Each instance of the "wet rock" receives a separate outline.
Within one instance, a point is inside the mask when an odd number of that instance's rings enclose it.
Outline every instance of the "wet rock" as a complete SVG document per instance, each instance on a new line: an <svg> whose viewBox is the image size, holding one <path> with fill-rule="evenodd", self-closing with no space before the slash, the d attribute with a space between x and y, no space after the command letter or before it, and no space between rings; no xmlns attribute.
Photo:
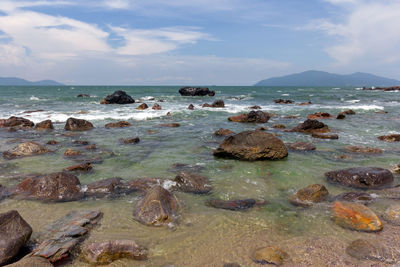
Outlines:
<svg viewBox="0 0 400 267"><path fill-rule="evenodd" d="M143 110L148 109L148 105L145 103L144 103L140 105L135 109L139 110Z"/></svg>
<svg viewBox="0 0 400 267"><path fill-rule="evenodd" d="M51 120L47 120L40 122L35 125L34 129L37 130L50 130L54 129L54 128L53 124Z"/></svg>
<svg viewBox="0 0 400 267"><path fill-rule="evenodd" d="M338 115L336 117L336 119L340 119L341 120L346 118L345 114L342 112L338 113Z"/></svg>
<svg viewBox="0 0 400 267"><path fill-rule="evenodd" d="M194 105L192 104L191 103L188 107L189 110L194 110Z"/></svg>
<svg viewBox="0 0 400 267"><path fill-rule="evenodd" d="M202 171L204 168L203 166L199 165L193 165L181 163L173 163L168 169L169 172L179 172L183 171L198 172Z"/></svg>
<svg viewBox="0 0 400 267"><path fill-rule="evenodd" d="M312 137L314 138L323 139L330 139L332 140L339 139L339 136L337 134L329 133L321 133L315 132L317 133L312 133Z"/></svg>
<svg viewBox="0 0 400 267"><path fill-rule="evenodd" d="M3 152L3 157L7 159L12 159L20 157L33 156L51 152L48 150L43 146L38 143L34 142L26 142L18 145L10 150Z"/></svg>
<svg viewBox="0 0 400 267"><path fill-rule="evenodd" d="M383 226L381 221L374 212L364 205L357 203L335 201L332 207L333 221L340 226L353 230L368 232L374 232L382 230Z"/></svg>
<svg viewBox="0 0 400 267"><path fill-rule="evenodd" d="M228 200L228 201L217 199L211 199L207 201L206 200L206 205L209 206L220 209L225 209L235 211L240 211L247 210L251 208L255 205L256 205L256 200L252 199L234 200Z"/></svg>
<svg viewBox="0 0 400 267"><path fill-rule="evenodd" d="M132 124L126 121L121 121L113 123L108 123L104 126L107 128L119 128L128 127L132 126Z"/></svg>
<svg viewBox="0 0 400 267"><path fill-rule="evenodd" d="M90 130L93 128L93 124L88 121L82 119L78 119L70 117L67 121L64 128L67 131L85 131Z"/></svg>
<svg viewBox="0 0 400 267"><path fill-rule="evenodd" d="M77 140L73 141L73 144L80 146L85 146L89 145L89 141L83 140Z"/></svg>
<svg viewBox="0 0 400 267"><path fill-rule="evenodd" d="M140 138L138 137L134 137L136 138L128 138L120 139L120 141L124 144L136 144L140 142Z"/></svg>
<svg viewBox="0 0 400 267"><path fill-rule="evenodd" d="M310 101L306 102L303 102L297 105L301 106L310 105L313 103Z"/></svg>
<svg viewBox="0 0 400 267"><path fill-rule="evenodd" d="M218 108L222 108L225 107L224 101L222 100L218 100L214 101L212 104L208 104L208 103L202 105L203 108L206 107Z"/></svg>
<svg viewBox="0 0 400 267"><path fill-rule="evenodd" d="M156 178L139 178L134 180L128 181L125 184L126 189L130 192L137 192L135 191L141 192L145 192L145 193L151 189L155 186L161 186L165 183L164 182L168 183L173 187L175 183L176 182L170 181L172 180L167 180Z"/></svg>
<svg viewBox="0 0 400 267"><path fill-rule="evenodd" d="M376 239L374 240L357 239L349 244L349 245L346 249L346 253L351 256L357 259L362 260L368 260L384 262L389 263L395 263L395 260L393 259L393 255L389 248L383 245L378 241Z"/></svg>
<svg viewBox="0 0 400 267"><path fill-rule="evenodd" d="M6 119L0 119L0 128L7 127L26 128L32 128L34 125L35 124L31 121L22 117L17 117L13 116Z"/></svg>
<svg viewBox="0 0 400 267"><path fill-rule="evenodd" d="M364 192L345 192L335 197L335 200L340 201L353 202L360 203L365 205L370 203L374 201L375 197L374 198L371 194Z"/></svg>
<svg viewBox="0 0 400 267"><path fill-rule="evenodd" d="M46 226L43 231L39 233L36 239L37 245L34 249L31 255L35 256L39 256L47 259L53 263L68 257L73 249L81 243L88 234L91 229L99 222L102 216L102 213L98 211L92 211L81 210L77 211L72 211L62 218Z"/></svg>
<svg viewBox="0 0 400 267"><path fill-rule="evenodd" d="M74 175L63 172L59 172L46 175L31 177L26 178L19 184L14 188L13 195L17 198L27 199L32 200L53 201L58 202L79 200L83 197L83 193L81 191L80 182L78 178Z"/></svg>
<svg viewBox="0 0 400 267"><path fill-rule="evenodd" d="M28 223L23 219L17 211L13 210L4 213L0 213L0 265L2 266L7 263L14 258L29 239L32 233L32 229Z"/></svg>
<svg viewBox="0 0 400 267"><path fill-rule="evenodd" d="M392 167L391 167L390 171L393 173L400 173L400 164L398 164L396 165Z"/></svg>
<svg viewBox="0 0 400 267"><path fill-rule="evenodd" d="M325 176L328 182L333 183L337 183L345 186L364 189L378 189L387 186L391 185L393 181L393 174L389 170L381 168L371 167L354 167L356 168L351 168L334 171L326 172Z"/></svg>
<svg viewBox="0 0 400 267"><path fill-rule="evenodd" d="M116 91L112 94L110 95L106 95L108 96L99 103L101 104L130 104L135 103L135 100L124 91L118 90L120 91Z"/></svg>
<svg viewBox="0 0 400 267"><path fill-rule="evenodd" d="M134 241L128 240L115 240L113 241L93 243L86 246L83 250L83 257L85 261L91 264L101 265L110 263L116 260L123 258L127 258L137 260L147 260L148 251L147 249L139 245Z"/></svg>
<svg viewBox="0 0 400 267"><path fill-rule="evenodd" d="M356 112L350 109L348 110L346 110L342 112L343 114L350 115L355 115L356 113Z"/></svg>
<svg viewBox="0 0 400 267"><path fill-rule="evenodd" d="M160 127L180 127L180 124L178 123L167 123L163 124L159 124Z"/></svg>
<svg viewBox="0 0 400 267"><path fill-rule="evenodd" d="M279 129L284 129L287 127L285 125L281 124L275 124L271 126L272 128Z"/></svg>
<svg viewBox="0 0 400 267"><path fill-rule="evenodd" d="M225 136L229 135L234 134L234 132L228 129L225 129L221 128L219 129L215 132L214 133L215 136Z"/></svg>
<svg viewBox="0 0 400 267"><path fill-rule="evenodd" d="M302 189L301 189L291 196L288 199L290 203L296 206L308 207L313 205L314 203L318 203L323 201L328 197L329 193L325 186L318 184L314 184Z"/></svg>
<svg viewBox="0 0 400 267"><path fill-rule="evenodd" d="M261 107L257 105L255 105L248 108L252 109L261 109Z"/></svg>
<svg viewBox="0 0 400 267"><path fill-rule="evenodd" d="M52 267L53 265L46 259L42 257L31 256L27 256L15 263L6 266L9 267Z"/></svg>
<svg viewBox="0 0 400 267"><path fill-rule="evenodd" d="M288 154L287 148L281 140L271 134L265 132L259 131L246 131L235 135L227 137L213 153L216 157L232 158L236 159L253 161L256 160L270 160L281 159L285 158Z"/></svg>
<svg viewBox="0 0 400 267"><path fill-rule="evenodd" d="M77 97L82 97L80 98L86 97L90 97L90 95L88 94L78 94Z"/></svg>
<svg viewBox="0 0 400 267"><path fill-rule="evenodd" d="M300 116L296 115L289 115L287 116L282 116L282 118L287 119L296 119Z"/></svg>
<svg viewBox="0 0 400 267"><path fill-rule="evenodd" d="M196 87L198 88L192 87L184 87L180 89L179 92L182 96L206 96L206 95L210 96L214 96L215 94L215 92L214 91L210 91L209 88L204 88Z"/></svg>
<svg viewBox="0 0 400 267"><path fill-rule="evenodd" d="M76 150L70 149L66 149L64 153L64 156L67 157L74 157L81 156L82 154L82 152Z"/></svg>
<svg viewBox="0 0 400 267"><path fill-rule="evenodd" d="M116 195L128 192L129 190L125 185L125 181L121 178L115 177L114 178L110 178L101 180L88 184L85 193L86 196L93 197L104 197L110 195Z"/></svg>
<svg viewBox="0 0 400 267"><path fill-rule="evenodd" d="M307 120L297 126L290 131L295 132L301 132L314 133L316 132L325 133L330 131L327 125L317 120L313 120L307 119Z"/></svg>
<svg viewBox="0 0 400 267"><path fill-rule="evenodd" d="M316 149L315 145L314 145L311 143L299 141L298 142L292 143L286 143L286 145L289 150L302 151L312 151Z"/></svg>
<svg viewBox="0 0 400 267"><path fill-rule="evenodd" d="M261 248L256 250L253 255L253 259L256 263L263 264L272 264L277 266L281 266L289 257L287 253L280 249L274 246L270 246L270 247Z"/></svg>
<svg viewBox="0 0 400 267"><path fill-rule="evenodd" d="M171 112L167 112L166 116L167 115L168 116L172 116Z"/></svg>
<svg viewBox="0 0 400 267"><path fill-rule="evenodd" d="M384 136L379 136L378 139L386 142L399 142L400 140L400 134L392 134Z"/></svg>
<svg viewBox="0 0 400 267"><path fill-rule="evenodd" d="M155 103L152 107L153 110L162 110L162 108L159 104Z"/></svg>
<svg viewBox="0 0 400 267"><path fill-rule="evenodd" d="M383 216L383 219L393 225L400 226L400 205L398 204L394 204L387 208Z"/></svg>
<svg viewBox="0 0 400 267"><path fill-rule="evenodd" d="M378 110L380 111L375 111L375 113L380 114L386 114L389 112L382 110Z"/></svg>
<svg viewBox="0 0 400 267"><path fill-rule="evenodd" d="M309 114L307 117L307 119L313 120L322 119L330 119L334 117L330 114L325 112L317 112L313 114Z"/></svg>
<svg viewBox="0 0 400 267"><path fill-rule="evenodd" d="M94 144L90 144L92 145L88 145L86 148L86 150L96 150L97 148L98 147Z"/></svg>
<svg viewBox="0 0 400 267"><path fill-rule="evenodd" d="M93 168L92 164L90 163L84 163L82 164L74 165L66 168L62 171L75 172L88 172L92 170Z"/></svg>
<svg viewBox="0 0 400 267"><path fill-rule="evenodd" d="M356 146L345 146L344 149L349 152L355 153L370 154L379 154L383 152L383 150L379 148L366 147Z"/></svg>
<svg viewBox="0 0 400 267"><path fill-rule="evenodd" d="M236 116L232 116L228 118L229 121L247 123L266 123L270 119L271 115L268 113L260 111L251 111L251 112L247 114L243 114Z"/></svg>
<svg viewBox="0 0 400 267"><path fill-rule="evenodd" d="M164 225L176 220L178 215L179 205L178 201L174 195L160 186L156 185L147 191L143 198L139 200L134 210L133 214L135 219L141 223L147 225L159 226Z"/></svg>
<svg viewBox="0 0 400 267"><path fill-rule="evenodd" d="M29 114L38 112L42 112L45 110L41 109L37 109L39 110L31 110L25 111L22 113Z"/></svg>
<svg viewBox="0 0 400 267"><path fill-rule="evenodd" d="M275 99L274 102L278 104L292 104L296 101L291 100L279 99Z"/></svg>
<svg viewBox="0 0 400 267"><path fill-rule="evenodd" d="M174 182L176 182L177 189L184 192L199 194L203 194L208 193L211 191L212 187L208 178L200 175L188 172L181 172L175 177Z"/></svg>

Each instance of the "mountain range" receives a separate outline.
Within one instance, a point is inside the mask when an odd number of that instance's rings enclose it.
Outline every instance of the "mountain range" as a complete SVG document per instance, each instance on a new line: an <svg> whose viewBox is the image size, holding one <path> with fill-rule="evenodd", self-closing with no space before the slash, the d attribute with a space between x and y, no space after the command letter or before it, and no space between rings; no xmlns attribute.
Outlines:
<svg viewBox="0 0 400 267"><path fill-rule="evenodd" d="M64 85L60 83L52 80L43 80L34 82L19 78L13 77L0 77L0 86L60 86Z"/></svg>
<svg viewBox="0 0 400 267"><path fill-rule="evenodd" d="M255 86L301 86L320 87L326 86L361 87L382 86L384 87L389 86L400 85L400 80L391 79L374 75L373 74L357 72L352 74L344 75L331 73L320 71L311 70L303 72L279 77L275 77L263 80L255 84Z"/></svg>

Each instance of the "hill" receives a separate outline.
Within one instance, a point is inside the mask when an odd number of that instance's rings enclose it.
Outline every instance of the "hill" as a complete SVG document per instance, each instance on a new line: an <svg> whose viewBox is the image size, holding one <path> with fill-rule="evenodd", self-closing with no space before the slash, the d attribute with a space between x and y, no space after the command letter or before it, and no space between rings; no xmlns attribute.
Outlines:
<svg viewBox="0 0 400 267"><path fill-rule="evenodd" d="M28 81L24 79L12 77L0 77L0 86L60 86L64 84L62 84L52 80L43 80L35 82Z"/></svg>

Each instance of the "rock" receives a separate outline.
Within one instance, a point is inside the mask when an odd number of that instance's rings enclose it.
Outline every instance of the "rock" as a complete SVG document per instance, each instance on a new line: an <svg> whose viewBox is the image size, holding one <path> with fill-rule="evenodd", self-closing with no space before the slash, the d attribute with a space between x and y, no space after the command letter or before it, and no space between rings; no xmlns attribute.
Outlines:
<svg viewBox="0 0 400 267"><path fill-rule="evenodd" d="M344 149L349 152L355 153L372 154L379 154L383 152L383 150L379 148L366 147L356 146L345 146Z"/></svg>
<svg viewBox="0 0 400 267"><path fill-rule="evenodd" d="M46 120L41 122L40 122L35 125L34 129L37 130L50 130L54 129L54 127L51 120Z"/></svg>
<svg viewBox="0 0 400 267"><path fill-rule="evenodd" d="M324 112L317 112L313 114L309 114L307 117L307 119L313 120L322 119L330 119L334 117L328 113Z"/></svg>
<svg viewBox="0 0 400 267"><path fill-rule="evenodd" d="M271 247L260 248L255 251L253 255L253 259L256 263L263 264L272 264L278 266L282 265L289 257L287 253L280 249L274 246L269 246Z"/></svg>
<svg viewBox="0 0 400 267"><path fill-rule="evenodd" d="M387 208L383 216L383 219L393 225L400 226L400 205L398 204L394 204Z"/></svg>
<svg viewBox="0 0 400 267"><path fill-rule="evenodd" d="M135 100L124 91L118 90L120 91L115 91L113 94L109 95L103 100L99 103L102 104L130 104L135 103Z"/></svg>
<svg viewBox="0 0 400 267"><path fill-rule="evenodd" d="M317 120L313 120L307 119L307 120L302 123L301 123L290 131L295 132L303 132L312 133L316 132L325 133L330 131L327 125Z"/></svg>
<svg viewBox="0 0 400 267"><path fill-rule="evenodd" d="M22 117L17 117L13 116L6 119L0 119L0 128L7 127L27 128L32 128L34 125L35 124L31 121Z"/></svg>
<svg viewBox="0 0 400 267"><path fill-rule="evenodd" d="M110 178L101 180L88 184L85 193L86 196L93 197L104 197L108 195L116 195L128 192L129 191L125 185L125 181L121 178L115 177L114 178Z"/></svg>
<svg viewBox="0 0 400 267"><path fill-rule="evenodd" d="M81 156L82 154L82 152L76 150L70 149L66 149L64 153L64 156L67 157L74 157Z"/></svg>
<svg viewBox="0 0 400 267"><path fill-rule="evenodd" d="M147 259L148 251L145 247L139 246L136 242L129 240L115 240L113 241L104 242L98 243L92 243L86 246L83 250L83 257L86 262L97 265L108 264L116 260L123 258L127 258L137 260L143 260Z"/></svg>
<svg viewBox="0 0 400 267"><path fill-rule="evenodd" d="M393 181L393 174L389 170L381 168L371 167L356 167L334 171L326 172L325 176L328 182L333 183L337 183L345 186L364 189L378 189L384 187L390 186Z"/></svg>
<svg viewBox="0 0 400 267"><path fill-rule="evenodd" d="M363 239L357 239L349 244L349 245L346 249L346 253L351 256L357 259L362 260L369 260L376 261L385 262L390 264L395 263L392 252L389 248L379 243L376 239L371 241Z"/></svg>
<svg viewBox="0 0 400 267"><path fill-rule="evenodd" d="M78 94L77 97L90 97L90 95L88 94Z"/></svg>
<svg viewBox="0 0 400 267"><path fill-rule="evenodd" d="M54 173L45 175L30 177L26 178L19 184L14 188L13 192L13 196L20 198L32 200L53 201L58 202L79 200L83 197L83 193L81 191L80 182L78 178L74 175L63 172Z"/></svg>
<svg viewBox="0 0 400 267"><path fill-rule="evenodd" d="M348 110L346 110L342 112L343 114L350 115L355 115L356 113L356 112L350 109Z"/></svg>
<svg viewBox="0 0 400 267"><path fill-rule="evenodd" d="M228 129L225 129L221 128L219 129L215 132L214 133L215 136L225 136L229 135L234 134L234 132Z"/></svg>
<svg viewBox="0 0 400 267"><path fill-rule="evenodd" d="M322 139L339 139L339 136L337 134L329 133L321 133L315 132L317 133L312 133L312 137Z"/></svg>
<svg viewBox="0 0 400 267"><path fill-rule="evenodd" d="M92 211L80 210L78 211L72 211L62 218L46 226L43 231L39 233L35 241L38 245L34 249L31 255L35 256L39 256L47 259L53 263L68 257L73 249L84 239L92 228L99 222L102 217L102 213L98 211Z"/></svg>
<svg viewBox="0 0 400 267"><path fill-rule="evenodd" d="M18 145L10 150L3 152L3 157L6 159L13 159L19 157L33 156L51 152L48 150L43 146L35 142L30 141L32 142L28 142L22 143Z"/></svg>
<svg viewBox="0 0 400 267"><path fill-rule="evenodd" d="M342 112L340 112L336 117L336 119L340 119L341 120L346 118L345 114Z"/></svg>
<svg viewBox="0 0 400 267"><path fill-rule="evenodd" d="M159 104L155 103L152 107L153 110L162 110L162 108Z"/></svg>
<svg viewBox="0 0 400 267"><path fill-rule="evenodd" d="M231 136L227 137L214 152L213 151L214 156L221 157L252 161L257 160L272 160L285 158L288 154L286 147L282 141L276 137L271 134L265 132L259 131L245 131L238 134Z"/></svg>
<svg viewBox="0 0 400 267"><path fill-rule="evenodd" d="M210 96L214 96L215 94L215 92L214 91L210 91L209 88L203 88L197 87L199 88L189 87L184 87L180 89L179 92L182 96L206 96L206 95Z"/></svg>
<svg viewBox="0 0 400 267"><path fill-rule="evenodd" d="M50 145L57 145L60 143L58 141L54 140L50 140L45 144Z"/></svg>
<svg viewBox="0 0 400 267"><path fill-rule="evenodd" d="M376 114L386 114L389 112L382 110L378 110L380 111L375 111Z"/></svg>
<svg viewBox="0 0 400 267"><path fill-rule="evenodd" d="M132 126L132 124L126 121L118 121L120 122L111 123L107 123L105 126L105 128L119 128L128 127Z"/></svg>
<svg viewBox="0 0 400 267"><path fill-rule="evenodd" d="M236 116L232 116L228 118L229 121L247 123L267 123L271 116L271 114L261 111L251 111L251 112L247 114L243 114Z"/></svg>
<svg viewBox="0 0 400 267"><path fill-rule="evenodd" d="M292 104L296 101L291 100L277 99L275 99L274 102L278 104Z"/></svg>
<svg viewBox="0 0 400 267"><path fill-rule="evenodd" d="M73 144L80 146L85 146L89 145L89 141L83 140L77 140L73 141Z"/></svg>
<svg viewBox="0 0 400 267"><path fill-rule="evenodd" d="M181 172L175 177L174 182L176 182L177 188L181 191L190 193L201 194L209 193L211 191L212 187L210 183L208 178L200 175L188 172Z"/></svg>
<svg viewBox="0 0 400 267"><path fill-rule="evenodd" d="M251 208L255 205L256 205L256 201L253 199L234 200L224 201L226 200L215 199L211 199L207 201L206 200L206 205L216 208L221 209L225 209L234 211L238 211L247 210Z"/></svg>
<svg viewBox="0 0 400 267"><path fill-rule="evenodd" d="M4 213L0 213L0 265L2 266L7 263L14 258L29 239L32 233L32 229L28 223L22 218L18 212L14 210L9 211Z"/></svg>
<svg viewBox="0 0 400 267"><path fill-rule="evenodd" d="M271 126L272 128L279 129L284 129L287 127L285 125L281 124L275 124Z"/></svg>
<svg viewBox="0 0 400 267"><path fill-rule="evenodd" d="M136 144L140 142L140 138L138 137L134 137L136 138L128 138L120 139L120 143L121 142L124 144Z"/></svg>
<svg viewBox="0 0 400 267"><path fill-rule="evenodd" d="M159 124L160 127L180 127L180 124L178 123L167 123L163 124Z"/></svg>
<svg viewBox="0 0 400 267"><path fill-rule="evenodd" d="M86 150L93 150L97 149L97 146L94 144L90 144L92 145L88 145L86 148Z"/></svg>
<svg viewBox="0 0 400 267"><path fill-rule="evenodd" d="M365 192L345 192L335 197L335 200L340 201L353 202L360 203L365 205L370 203L374 201L374 197L370 194Z"/></svg>
<svg viewBox="0 0 400 267"><path fill-rule="evenodd" d="M128 181L125 183L125 187L127 188L129 192L136 192L136 191L145 193L151 189L155 186L159 186L164 184L164 181L171 184L172 187L176 183L170 180L165 180L157 178L139 178L134 180Z"/></svg>
<svg viewBox="0 0 400 267"><path fill-rule="evenodd" d="M189 110L194 110L194 105L192 104L191 103L188 107Z"/></svg>
<svg viewBox="0 0 400 267"><path fill-rule="evenodd" d="M378 139L386 142L399 142L400 140L400 134L392 134L384 136L379 136Z"/></svg>
<svg viewBox="0 0 400 267"><path fill-rule="evenodd" d="M168 116L172 116L171 112L167 112L166 116L167 115Z"/></svg>
<svg viewBox="0 0 400 267"><path fill-rule="evenodd" d="M218 108L222 108L225 107L224 101L222 100L217 100L215 101L211 104L207 104L207 103L202 105L203 108L206 107Z"/></svg>
<svg viewBox="0 0 400 267"><path fill-rule="evenodd" d="M310 101L306 102L303 102L297 105L301 106L310 105L313 103Z"/></svg>
<svg viewBox="0 0 400 267"><path fill-rule="evenodd" d="M312 151L316 149L315 145L314 145L311 143L299 141L298 142L292 143L286 143L286 147L290 150L301 151Z"/></svg>
<svg viewBox="0 0 400 267"><path fill-rule="evenodd" d="M248 108L252 109L261 109L261 107L257 105L255 105Z"/></svg>
<svg viewBox="0 0 400 267"><path fill-rule="evenodd" d="M93 169L93 167L91 163L84 163L82 164L74 165L66 168L62 171L75 172L88 172Z"/></svg>
<svg viewBox="0 0 400 267"><path fill-rule="evenodd" d="M400 173L400 164L398 164L396 165L392 167L391 167L390 171L393 173Z"/></svg>
<svg viewBox="0 0 400 267"><path fill-rule="evenodd" d="M334 222L340 226L353 230L368 232L374 232L382 230L383 226L381 221L374 212L364 205L363 204L346 202L334 201L332 208L333 218Z"/></svg>
<svg viewBox="0 0 400 267"><path fill-rule="evenodd" d="M46 259L42 257L31 256L27 256L15 263L6 266L9 267L52 267L53 265Z"/></svg>
<svg viewBox="0 0 400 267"><path fill-rule="evenodd" d="M373 87L369 88L363 87L363 90L374 90L389 91L398 91L400 90L400 86L393 86L389 87Z"/></svg>
<svg viewBox="0 0 400 267"><path fill-rule="evenodd" d="M37 109L39 110L31 110L25 111L22 113L29 114L38 112L42 112L45 110L41 109Z"/></svg>
<svg viewBox="0 0 400 267"><path fill-rule="evenodd" d="M144 103L140 105L135 109L139 110L143 110L148 109L148 105L145 103Z"/></svg>
<svg viewBox="0 0 400 267"><path fill-rule="evenodd" d="M308 207L313 205L314 203L318 203L323 201L328 197L329 193L325 186L318 184L313 184L305 188L301 189L291 196L288 199L290 203L296 206Z"/></svg>
<svg viewBox="0 0 400 267"><path fill-rule="evenodd" d="M64 128L67 131L83 131L90 130L93 128L93 124L88 121L80 119L72 118L72 117L67 120L67 121Z"/></svg>
<svg viewBox="0 0 400 267"><path fill-rule="evenodd" d="M178 201L174 195L162 187L157 185L148 190L144 197L138 201L133 213L135 219L141 223L147 225L159 226L164 225L176 220L178 213L179 205Z"/></svg>

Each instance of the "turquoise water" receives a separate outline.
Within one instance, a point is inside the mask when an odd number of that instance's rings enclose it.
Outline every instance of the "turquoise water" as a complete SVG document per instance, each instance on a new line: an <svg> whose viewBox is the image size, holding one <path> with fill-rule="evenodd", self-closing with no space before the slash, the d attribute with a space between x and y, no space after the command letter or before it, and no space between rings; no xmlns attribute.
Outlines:
<svg viewBox="0 0 400 267"><path fill-rule="evenodd" d="M66 148L80 149L71 143L75 140L87 140L97 145L97 150L84 152L87 158L102 157L103 163L94 165L94 172L78 175L82 184L117 176L129 180L145 177L173 178L176 174L167 170L175 162L203 166L201 174L210 178L213 188L211 195L201 196L177 193L183 209L181 221L174 229L146 227L133 220L132 211L139 195L131 195L111 200L88 200L75 202L46 204L32 201L6 200L0 203L0 212L16 208L36 231L49 222L64 215L67 211L80 208L101 209L105 214L100 227L94 229L87 241L130 238L150 247L149 261L139 263L123 260L115 262L113 266L160 266L171 261L179 266L221 266L225 262L237 262L245 266L252 266L251 252L258 247L273 244L286 248L296 266L304 266L304 254L299 247L308 240L322 236L328 238L338 250L337 255L320 245L315 253L323 251L327 261L340 257L356 266L360 263L355 260L346 258L341 248L355 237L363 237L373 235L341 229L331 222L328 202L309 209L301 209L291 206L286 199L293 192L312 183L321 183L327 187L332 196L350 190L345 188L327 184L323 176L324 172L336 169L359 166L374 166L388 168L399 163L399 144L382 142L376 138L381 135L400 132L399 92L359 91L353 88L219 87L209 88L216 91L216 97L181 97L178 92L179 87L0 87L0 119L12 116L23 116L35 122L51 119L56 126L53 132L18 131L13 133L0 129L0 151L5 151L26 140L33 140L43 144L53 139L61 143L57 146L48 146L55 152L47 155L10 160L0 159L0 184L11 187L20 181L14 178L21 174L54 172L77 163L62 156ZM339 140L317 140L306 134L286 132L275 129L268 129L285 142L306 141L314 143L317 148L314 152L289 152L289 158L279 161L247 162L213 158L212 151L224 138L212 136L218 128L228 128L235 132L255 129L261 126L269 128L274 124L283 124L291 129L304 120L307 115L319 111L328 112L334 115L346 109L353 109L357 115L347 116L345 120L328 119L323 121L335 132L339 134ZM204 201L211 197L224 199L247 198L265 199L269 204L246 212L236 212L213 209L204 205ZM162 105L162 110L136 111L137 103L130 105L100 105L99 101L116 90L124 90L136 100L140 99L151 107L155 103ZM263 111L277 114L266 124L244 124L229 122L227 117L249 111L252 105L260 105ZM64 136L64 123L70 117L86 119L92 122L96 128L73 137ZM342 148L347 145L357 145L383 148L385 153L377 155L365 155L349 154ZM105 129L105 123L127 120L134 126L120 129ZM226 107L221 109L199 107L204 103L211 103L218 98L224 100ZM121 145L119 138L140 137L140 143L133 145ZM390 202L383 200L371 206L378 213L383 211ZM274 104L273 100L279 98L295 100L295 105ZM159 123L180 122L180 128L162 128ZM321 266L321 257L311 257L314 266ZM83 266L78 256L70 265ZM77 94L90 94L90 98L76 98ZM309 101L313 105L301 106L296 104ZM187 110L188 104L193 104L196 110ZM348 155L349 159L337 159L342 154ZM297 115L296 119L286 119L290 115ZM24 111L45 110L28 114ZM385 114L375 113L383 110L389 112Z"/></svg>

